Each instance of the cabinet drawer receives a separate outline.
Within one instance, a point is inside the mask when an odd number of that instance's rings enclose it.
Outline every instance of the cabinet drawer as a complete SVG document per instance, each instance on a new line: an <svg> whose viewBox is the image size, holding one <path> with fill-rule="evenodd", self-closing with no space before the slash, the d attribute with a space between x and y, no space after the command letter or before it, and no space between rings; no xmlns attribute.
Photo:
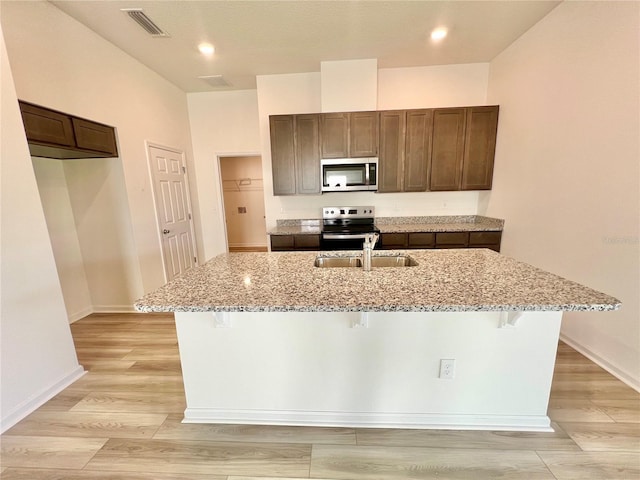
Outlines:
<svg viewBox="0 0 640 480"><path fill-rule="evenodd" d="M435 233L427 232L417 232L413 233L408 233L408 248L432 248L435 244Z"/></svg>
<svg viewBox="0 0 640 480"><path fill-rule="evenodd" d="M384 249L402 248L406 248L407 244L407 233L383 233L381 237L380 247Z"/></svg>
<svg viewBox="0 0 640 480"><path fill-rule="evenodd" d="M486 232L470 232L469 239L469 245L472 246L480 245L497 244L499 245L501 241L501 232L491 231Z"/></svg>
<svg viewBox="0 0 640 480"><path fill-rule="evenodd" d="M272 251L285 250L294 250L294 235L271 235L271 247Z"/></svg>
<svg viewBox="0 0 640 480"><path fill-rule="evenodd" d="M460 246L467 246L468 244L469 232L437 232L436 235L436 246L453 246L451 245Z"/></svg>
<svg viewBox="0 0 640 480"><path fill-rule="evenodd" d="M320 235L308 235L294 235L294 245L296 250L319 250L320 244Z"/></svg>

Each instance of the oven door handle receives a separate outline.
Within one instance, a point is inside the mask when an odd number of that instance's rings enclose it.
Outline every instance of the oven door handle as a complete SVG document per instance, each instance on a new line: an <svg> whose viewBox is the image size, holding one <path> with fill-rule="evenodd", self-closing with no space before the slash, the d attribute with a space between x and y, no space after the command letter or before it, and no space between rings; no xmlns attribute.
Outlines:
<svg viewBox="0 0 640 480"><path fill-rule="evenodd" d="M324 233L323 235L323 239L330 240L342 240L361 239L365 239L367 234L334 234Z"/></svg>

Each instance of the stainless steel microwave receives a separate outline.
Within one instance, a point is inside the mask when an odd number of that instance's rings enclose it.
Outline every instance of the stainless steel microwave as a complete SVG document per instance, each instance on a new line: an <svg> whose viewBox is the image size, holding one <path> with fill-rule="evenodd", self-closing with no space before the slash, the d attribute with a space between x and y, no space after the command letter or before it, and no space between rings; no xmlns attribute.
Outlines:
<svg viewBox="0 0 640 480"><path fill-rule="evenodd" d="M361 191L377 191L378 187L378 158L372 157L367 158L321 159L321 168L322 192Z"/></svg>

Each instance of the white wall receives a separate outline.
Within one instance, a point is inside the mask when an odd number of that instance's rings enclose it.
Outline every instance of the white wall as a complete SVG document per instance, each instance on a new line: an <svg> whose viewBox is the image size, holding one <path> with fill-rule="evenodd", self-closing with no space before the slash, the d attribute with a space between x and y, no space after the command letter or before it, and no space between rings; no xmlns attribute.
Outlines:
<svg viewBox="0 0 640 480"><path fill-rule="evenodd" d="M70 161L62 161L76 230L79 242L93 310L98 312L121 311L131 310L131 304L136 299L134 295L138 287L137 278L130 274L128 262L134 260L123 258L123 247L127 245L131 236L131 227L127 203L122 200L127 198L122 162L119 158L107 158L103 159L81 159Z"/></svg>
<svg viewBox="0 0 640 480"><path fill-rule="evenodd" d="M78 365L52 250L24 132L1 28L0 30L0 193L1 220L0 225L0 396L0 432L4 431L68 385L82 374L83 369Z"/></svg>
<svg viewBox="0 0 640 480"><path fill-rule="evenodd" d="M321 195L289 196L272 196L271 161L268 116L275 114L321 112L321 80L319 72L307 74L258 76L258 98L262 147L267 228L274 227L277 219L292 218L321 218L321 207L331 204L374 205L378 216L448 215L461 215L476 214L478 207L478 192L434 192L387 194L378 194L367 192L333 193ZM381 110L451 106L485 105L488 79L488 63L439 67L428 67L397 69L379 69L378 74L378 88L377 109Z"/></svg>
<svg viewBox="0 0 640 480"><path fill-rule="evenodd" d="M564 2L491 62L488 100L501 106L493 190L481 199L487 214L507 219L502 252L610 294L622 300L622 310L610 313L566 313L561 334L571 343L635 387L640 388L639 224L640 220L639 85L639 4L635 2Z"/></svg>
<svg viewBox="0 0 640 480"><path fill-rule="evenodd" d="M489 69L489 63L476 63L454 65L423 67L380 69L378 73L378 110L448 107L482 105L486 103Z"/></svg>
<svg viewBox="0 0 640 480"><path fill-rule="evenodd" d="M108 184L115 177L123 174L126 188L118 192L119 197L96 202L92 223L94 230L86 229L86 238L95 243L91 251L82 251L88 279L104 276L100 298L95 299L97 306L109 310L131 305L137 297L164 284L163 266L147 161L145 140L185 151L188 166L193 167L186 98L186 94L48 2L29 2L1 2L3 27L18 98L115 126L117 130L120 158L117 162L111 162L103 173ZM116 215L118 228L112 231L111 224L99 225L98 216L109 219ZM110 254L109 262L119 265L103 271L106 251ZM191 178L192 196L197 197L196 182ZM104 188L115 194L117 189L112 183ZM95 195L102 196L107 190L102 190ZM198 216L197 203L193 213ZM86 201L91 192L84 193ZM94 182L87 189L96 187Z"/></svg>
<svg viewBox="0 0 640 480"><path fill-rule="evenodd" d="M32 160L39 193L45 218L68 316L72 322L89 314L93 311L93 306L83 262L82 253L65 175L66 162L44 158L33 157Z"/></svg>
<svg viewBox="0 0 640 480"><path fill-rule="evenodd" d="M218 156L254 154L260 155L261 151L258 124L258 112L256 90L238 91L187 94L187 98L193 148L197 188L202 238L203 259L206 260L225 251L226 247Z"/></svg>
<svg viewBox="0 0 640 480"><path fill-rule="evenodd" d="M362 111L377 110L378 70L377 59L362 59L359 60L325 61L320 63L321 85L321 112Z"/></svg>

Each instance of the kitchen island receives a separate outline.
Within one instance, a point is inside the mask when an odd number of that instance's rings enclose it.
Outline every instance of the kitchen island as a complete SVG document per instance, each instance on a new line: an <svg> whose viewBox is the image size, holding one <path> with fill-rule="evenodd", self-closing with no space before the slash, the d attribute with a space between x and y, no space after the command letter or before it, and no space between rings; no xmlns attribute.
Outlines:
<svg viewBox="0 0 640 480"><path fill-rule="evenodd" d="M374 267L369 273L358 267L321 268L314 266L316 257L347 257L360 252L303 252L223 254L192 270L136 302L136 310L148 312L175 312L186 397L185 422L229 423L546 431L551 430L547 407L563 310L615 310L620 306L617 299L486 249L378 251L375 255L410 255L414 267Z"/></svg>

